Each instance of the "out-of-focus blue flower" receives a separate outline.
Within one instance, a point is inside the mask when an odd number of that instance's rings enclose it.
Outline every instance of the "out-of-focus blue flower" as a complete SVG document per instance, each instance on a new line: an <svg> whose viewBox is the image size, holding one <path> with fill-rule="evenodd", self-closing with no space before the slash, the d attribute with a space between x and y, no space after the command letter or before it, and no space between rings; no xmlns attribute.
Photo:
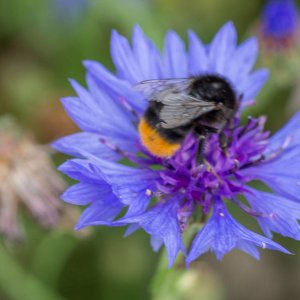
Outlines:
<svg viewBox="0 0 300 300"><path fill-rule="evenodd" d="M288 47L294 43L296 37L299 24L299 18L296 3L292 0L269 0L266 5L262 14L261 27L263 41L267 42L268 47L275 48L279 49Z"/></svg>
<svg viewBox="0 0 300 300"><path fill-rule="evenodd" d="M84 13L88 8L90 4L90 0L54 0L54 7L56 14L57 18L62 22L67 22L65 23L76 21L80 16L84 14Z"/></svg>
<svg viewBox="0 0 300 300"><path fill-rule="evenodd" d="M111 41L111 54L118 73L113 74L98 62L84 61L87 72L87 90L72 80L72 84L78 96L63 99L64 108L83 131L56 141L53 146L60 151L76 157L67 161L60 167L61 171L79 182L67 190L61 197L67 202L77 205L88 205L76 227L78 229L88 226L100 225L117 226L129 225L126 235L142 227L151 237L151 243L155 252L164 244L168 253L171 267L179 251L187 254L187 264L211 249L219 259L235 247L255 257L259 257L257 247L272 249L288 253L288 251L270 239L272 231L296 239L300 239L300 228L297 221L300 217L299 179L300 173L300 115L296 115L284 128L272 137L264 129L265 118L250 119L244 125L240 124L240 111L236 114L231 127L225 128L224 133L231 139L226 156L221 148L217 135L213 134L207 139L204 155L204 163L197 163L198 138L191 133L174 156L167 159L154 157L141 145L137 130L137 123L148 104L143 95L133 90L133 85L144 80L162 78L180 78L202 74L218 74L224 76L234 87L242 108L252 102L268 77L267 69L252 71L258 52L257 40L253 37L238 45L235 27L231 22L223 26L208 46L203 44L193 31L189 31L189 46L187 50L179 36L173 30L167 33L162 54L144 34L138 26L134 28L132 44L114 30ZM235 221L226 208L226 202L232 202L258 221L267 237L254 233ZM198 221L208 219L194 239L188 254L181 235L192 222ZM260 180L270 187L271 192L263 192L247 185L252 180ZM131 160L133 167L122 164L122 157ZM247 199L249 205L245 204L242 198Z"/></svg>

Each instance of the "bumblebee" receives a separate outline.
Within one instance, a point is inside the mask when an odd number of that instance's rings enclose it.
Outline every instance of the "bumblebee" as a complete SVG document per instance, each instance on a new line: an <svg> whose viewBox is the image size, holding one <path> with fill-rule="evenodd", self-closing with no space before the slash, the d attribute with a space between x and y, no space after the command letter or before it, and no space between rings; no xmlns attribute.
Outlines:
<svg viewBox="0 0 300 300"><path fill-rule="evenodd" d="M221 76L213 75L205 75L187 78L177 79L149 80L143 81L135 86L136 90L142 91L149 102L149 105L139 123L139 132L142 143L149 152L158 157L172 157L180 147L184 140L187 134L193 131L199 136L199 152L202 151L204 141L207 136L212 133L221 133L223 129L232 117L237 108L237 101L235 92L228 81Z"/></svg>

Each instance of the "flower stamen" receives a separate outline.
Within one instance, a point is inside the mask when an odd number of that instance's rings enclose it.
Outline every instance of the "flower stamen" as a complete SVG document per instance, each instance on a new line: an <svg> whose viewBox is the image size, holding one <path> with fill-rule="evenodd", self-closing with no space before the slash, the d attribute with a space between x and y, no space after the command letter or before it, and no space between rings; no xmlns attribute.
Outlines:
<svg viewBox="0 0 300 300"><path fill-rule="evenodd" d="M99 137L99 141L106 146L121 156L121 157L126 158L136 164L142 165L148 167L148 166L153 164L153 161L149 159L145 158L140 158L135 155L130 154L132 153L127 152L115 145L109 142L105 139L101 137L100 139Z"/></svg>
<svg viewBox="0 0 300 300"><path fill-rule="evenodd" d="M125 98L126 97L119 97L119 100L120 102L125 108L126 109L131 113L132 113L133 116L138 119L140 118L140 116L137 111L133 108Z"/></svg>
<svg viewBox="0 0 300 300"><path fill-rule="evenodd" d="M259 217L272 218L272 214L268 214L256 211L251 208L247 206L243 203L239 201L236 197L232 197L232 202L234 203L246 213L251 216L254 217Z"/></svg>
<svg viewBox="0 0 300 300"><path fill-rule="evenodd" d="M220 184L222 184L222 180L212 165L205 159L203 159L203 162L205 166L207 171L213 174L217 179Z"/></svg>

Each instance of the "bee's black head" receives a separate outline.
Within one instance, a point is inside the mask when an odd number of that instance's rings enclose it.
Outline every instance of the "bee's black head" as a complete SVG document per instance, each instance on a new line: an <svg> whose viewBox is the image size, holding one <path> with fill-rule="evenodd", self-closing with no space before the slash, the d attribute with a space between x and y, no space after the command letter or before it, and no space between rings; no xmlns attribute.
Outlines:
<svg viewBox="0 0 300 300"><path fill-rule="evenodd" d="M191 87L190 95L199 99L210 102L214 102L221 103L227 108L234 110L236 107L236 95L233 89L226 79L216 75L207 75L201 76L196 77Z"/></svg>

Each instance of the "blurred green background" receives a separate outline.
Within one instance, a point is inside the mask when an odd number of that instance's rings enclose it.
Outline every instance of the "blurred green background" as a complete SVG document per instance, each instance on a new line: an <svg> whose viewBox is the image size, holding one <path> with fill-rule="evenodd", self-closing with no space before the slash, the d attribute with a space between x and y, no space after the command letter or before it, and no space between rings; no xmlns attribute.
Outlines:
<svg viewBox="0 0 300 300"><path fill-rule="evenodd" d="M113 70L109 52L110 32L115 28L129 38L134 24L138 23L149 36L161 47L166 30L173 28L186 40L186 30L191 27L207 43L220 26L229 20L233 20L237 28L240 41L246 37L257 32L261 10L264 4L263 0L242 1L238 0L115 0L0 0L0 115L10 114L16 117L22 127L32 131L40 143L49 143L59 137L77 131L76 127L65 114L59 101L60 97L74 94L66 78L74 78L84 84L85 71L80 61L94 58ZM150 299L149 285L158 261L158 255L152 252L147 235L140 231L127 238L122 239L123 229L96 228L84 237L60 231L45 231L23 213L22 218L28 233L25 241L18 246L1 243L0 248L0 300L44 300L47 293L50 299L128 299L133 300ZM195 285L182 284L182 289L187 291L183 299L197 299L210 300L217 299L240 300L254 299L263 300L300 299L300 244L290 239L274 238L297 255L289 256L269 251L263 253L260 262L236 251L226 256L222 262L218 262L210 253L200 258L207 272L195 282L198 290L221 289L221 293L204 294L191 292ZM300 61L293 57L293 70L286 63L284 72L279 72L274 68L268 83L261 95L261 105L250 113L269 115L267 126L272 132L280 127L300 105L296 89L299 78L297 71ZM56 154L54 158L57 164L66 158ZM265 61L272 69L272 58ZM261 57L260 64L264 63Z"/></svg>

